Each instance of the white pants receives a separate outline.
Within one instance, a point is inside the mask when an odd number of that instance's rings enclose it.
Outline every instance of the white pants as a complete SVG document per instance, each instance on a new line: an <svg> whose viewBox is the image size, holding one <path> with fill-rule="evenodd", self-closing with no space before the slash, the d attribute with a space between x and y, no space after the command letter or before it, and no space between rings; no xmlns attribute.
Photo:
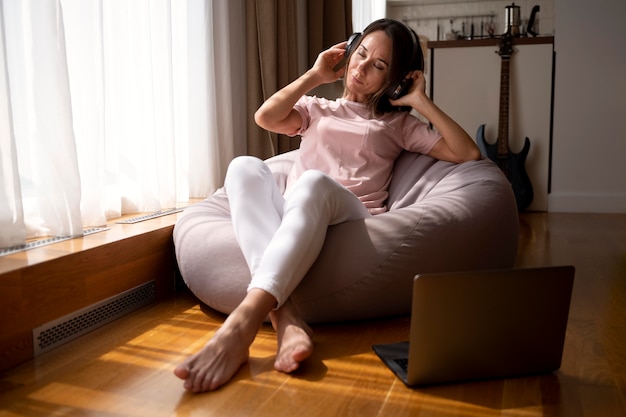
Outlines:
<svg viewBox="0 0 626 417"><path fill-rule="evenodd" d="M245 156L234 159L229 166L225 182L225 189L228 196L234 231L251 273L251 282L248 289L256 288L264 290L275 297L279 307L286 301L305 275L321 251L329 225L370 217L369 212L355 195L337 182L320 171L306 171L283 197L268 166L258 158Z"/></svg>

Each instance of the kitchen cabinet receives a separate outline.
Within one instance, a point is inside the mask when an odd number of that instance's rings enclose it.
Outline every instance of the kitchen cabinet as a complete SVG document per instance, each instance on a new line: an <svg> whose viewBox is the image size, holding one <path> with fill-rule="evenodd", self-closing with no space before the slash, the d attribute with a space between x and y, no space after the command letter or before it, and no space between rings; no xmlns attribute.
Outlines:
<svg viewBox="0 0 626 417"><path fill-rule="evenodd" d="M553 81L553 36L532 38L515 38L510 64L509 95L509 147L512 152L519 153L523 146L525 138L529 138L531 144L525 167L533 186L534 198L528 210L547 211L550 176ZM500 39L482 39L474 40L428 42L430 87L429 93L434 102L463 127L475 140L478 127L485 123L485 137L488 143L496 143L499 117L501 59L498 53Z"/></svg>

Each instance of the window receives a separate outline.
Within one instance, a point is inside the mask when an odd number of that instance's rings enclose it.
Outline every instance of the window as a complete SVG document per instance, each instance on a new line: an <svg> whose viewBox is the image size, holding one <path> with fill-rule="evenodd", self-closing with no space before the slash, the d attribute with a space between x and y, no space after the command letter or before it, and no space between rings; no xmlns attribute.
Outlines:
<svg viewBox="0 0 626 417"><path fill-rule="evenodd" d="M222 184L224 167L233 155L233 125L240 123L224 102L232 104L233 84L245 92L245 83L232 81L232 73L215 70L230 65L231 44L214 41L228 26L228 17L238 2L143 0L62 0L39 2L28 0L10 0L0 3L0 226L0 248L19 244L32 237L81 235L84 227L97 226L124 213L157 211L193 197L205 197Z"/></svg>

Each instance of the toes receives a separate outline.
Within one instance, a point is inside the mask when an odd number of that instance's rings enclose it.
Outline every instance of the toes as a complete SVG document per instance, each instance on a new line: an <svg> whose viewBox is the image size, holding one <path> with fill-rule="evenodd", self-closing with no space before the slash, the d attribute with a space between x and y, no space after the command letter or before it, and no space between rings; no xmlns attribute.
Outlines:
<svg viewBox="0 0 626 417"><path fill-rule="evenodd" d="M185 365L180 365L174 369L174 374L179 378L185 380L189 377L189 368Z"/></svg>

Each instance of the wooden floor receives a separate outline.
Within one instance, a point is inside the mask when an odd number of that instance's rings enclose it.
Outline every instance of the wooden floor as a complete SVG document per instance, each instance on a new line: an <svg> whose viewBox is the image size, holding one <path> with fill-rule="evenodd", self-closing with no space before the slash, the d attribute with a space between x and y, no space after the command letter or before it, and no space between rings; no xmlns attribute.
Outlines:
<svg viewBox="0 0 626 417"><path fill-rule="evenodd" d="M172 373L173 367L207 341L224 317L202 307L186 292L178 293L175 297L143 309L0 375L0 416L343 416L521 416L584 416L605 417L626 415L626 215L595 215L526 213L521 218L522 236L518 267L573 264L577 272L562 367L560 371L548 375L440 386L421 389L408 389L385 368L369 348L373 343L398 341L407 338L408 318L400 318L362 323L314 326L316 352L295 375L285 375L274 371L272 366L276 343L272 328L264 327L251 348L251 359L231 383L216 392L194 395L185 392L180 381Z"/></svg>

